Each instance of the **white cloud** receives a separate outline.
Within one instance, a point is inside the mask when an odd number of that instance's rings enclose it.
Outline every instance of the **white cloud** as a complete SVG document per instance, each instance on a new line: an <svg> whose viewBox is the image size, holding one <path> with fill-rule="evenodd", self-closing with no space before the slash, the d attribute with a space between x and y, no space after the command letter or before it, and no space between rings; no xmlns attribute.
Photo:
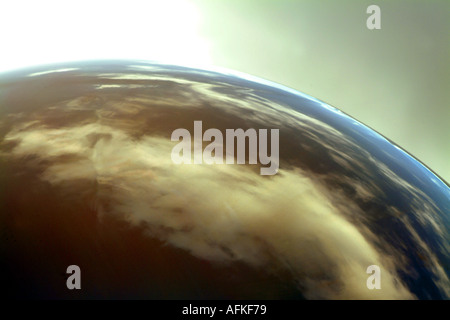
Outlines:
<svg viewBox="0 0 450 320"><path fill-rule="evenodd" d="M168 139L157 137L145 137L137 142L122 131L96 123L63 129L49 129L37 126L8 134L7 139L20 141L13 151L13 157L34 154L51 161L42 178L56 185L62 185L75 179L97 180L98 190L110 190L106 192L99 192L100 201L114 200L115 206L105 214L114 214L134 224L145 225L149 236L156 237L171 245L188 251L196 257L221 263L243 262L257 268L265 268L269 273L281 269L289 271L296 280L306 297L342 299L351 298L415 298L401 283L396 272L397 266L390 257L383 254L370 242L371 236L345 219L343 214L331 202L326 190L300 170L280 170L279 174L271 178L263 177L243 166L223 165L173 165L170 154L173 143ZM382 290L369 291L366 286L366 267L373 264L380 265L383 274ZM73 156L60 162L57 157L65 154ZM96 143L92 145L92 134L97 135Z"/></svg>

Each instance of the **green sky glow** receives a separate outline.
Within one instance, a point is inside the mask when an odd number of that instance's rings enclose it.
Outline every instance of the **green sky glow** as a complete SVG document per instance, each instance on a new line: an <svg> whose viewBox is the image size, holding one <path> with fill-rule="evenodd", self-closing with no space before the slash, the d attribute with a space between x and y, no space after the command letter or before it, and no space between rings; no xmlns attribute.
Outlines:
<svg viewBox="0 0 450 320"><path fill-rule="evenodd" d="M201 33L210 45L210 53L214 64L265 78L305 92L342 110L389 138L423 162L445 180L450 180L450 1L302 1L217 1L193 0L202 16ZM370 30L366 29L367 8L372 3L381 7L381 30Z"/></svg>

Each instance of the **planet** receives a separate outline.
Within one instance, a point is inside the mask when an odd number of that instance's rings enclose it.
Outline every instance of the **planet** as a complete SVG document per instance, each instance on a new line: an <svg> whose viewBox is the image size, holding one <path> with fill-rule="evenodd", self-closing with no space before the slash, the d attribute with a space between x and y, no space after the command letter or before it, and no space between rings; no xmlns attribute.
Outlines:
<svg viewBox="0 0 450 320"><path fill-rule="evenodd" d="M134 60L103 60L62 63L0 73L0 268L3 292L11 299L434 299L449 299L450 189L446 182L399 146L343 112L315 98L284 86L233 71L195 68Z"/></svg>

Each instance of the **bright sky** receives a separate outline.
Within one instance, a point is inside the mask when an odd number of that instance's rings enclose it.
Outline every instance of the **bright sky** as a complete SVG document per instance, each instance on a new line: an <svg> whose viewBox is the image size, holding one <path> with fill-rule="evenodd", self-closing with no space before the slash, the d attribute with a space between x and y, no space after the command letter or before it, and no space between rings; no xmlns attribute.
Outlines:
<svg viewBox="0 0 450 320"><path fill-rule="evenodd" d="M211 64L208 44L199 34L200 18L198 9L189 1L181 0L150 1L136 0L119 1L103 0L98 1L82 0L74 2L50 0L32 1L15 0L0 2L0 32L2 46L0 56L0 71L32 65L75 60L114 58L126 58L164 61L178 64L203 65Z"/></svg>

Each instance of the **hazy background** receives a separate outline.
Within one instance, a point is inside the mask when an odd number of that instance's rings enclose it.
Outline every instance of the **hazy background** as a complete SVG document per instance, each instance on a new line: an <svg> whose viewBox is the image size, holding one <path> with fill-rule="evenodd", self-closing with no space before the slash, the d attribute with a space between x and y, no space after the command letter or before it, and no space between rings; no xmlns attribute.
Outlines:
<svg viewBox="0 0 450 320"><path fill-rule="evenodd" d="M211 56L216 64L262 77L305 92L342 110L389 138L421 160L446 180L450 182L450 1L263 1L217 1L197 0L205 18L201 29L207 39L211 39ZM381 7L381 30L370 30L366 29L367 8L372 3Z"/></svg>
<svg viewBox="0 0 450 320"><path fill-rule="evenodd" d="M309 94L344 111L392 140L422 161L444 179L450 182L450 1L363 1L353 1L221 0L109 1L19 1L0 3L0 36L2 43L0 54L0 70L7 70L30 65L73 60L113 58L134 58L202 66L211 64L244 72L283 84ZM368 30L366 9L372 3L381 7L381 30Z"/></svg>

